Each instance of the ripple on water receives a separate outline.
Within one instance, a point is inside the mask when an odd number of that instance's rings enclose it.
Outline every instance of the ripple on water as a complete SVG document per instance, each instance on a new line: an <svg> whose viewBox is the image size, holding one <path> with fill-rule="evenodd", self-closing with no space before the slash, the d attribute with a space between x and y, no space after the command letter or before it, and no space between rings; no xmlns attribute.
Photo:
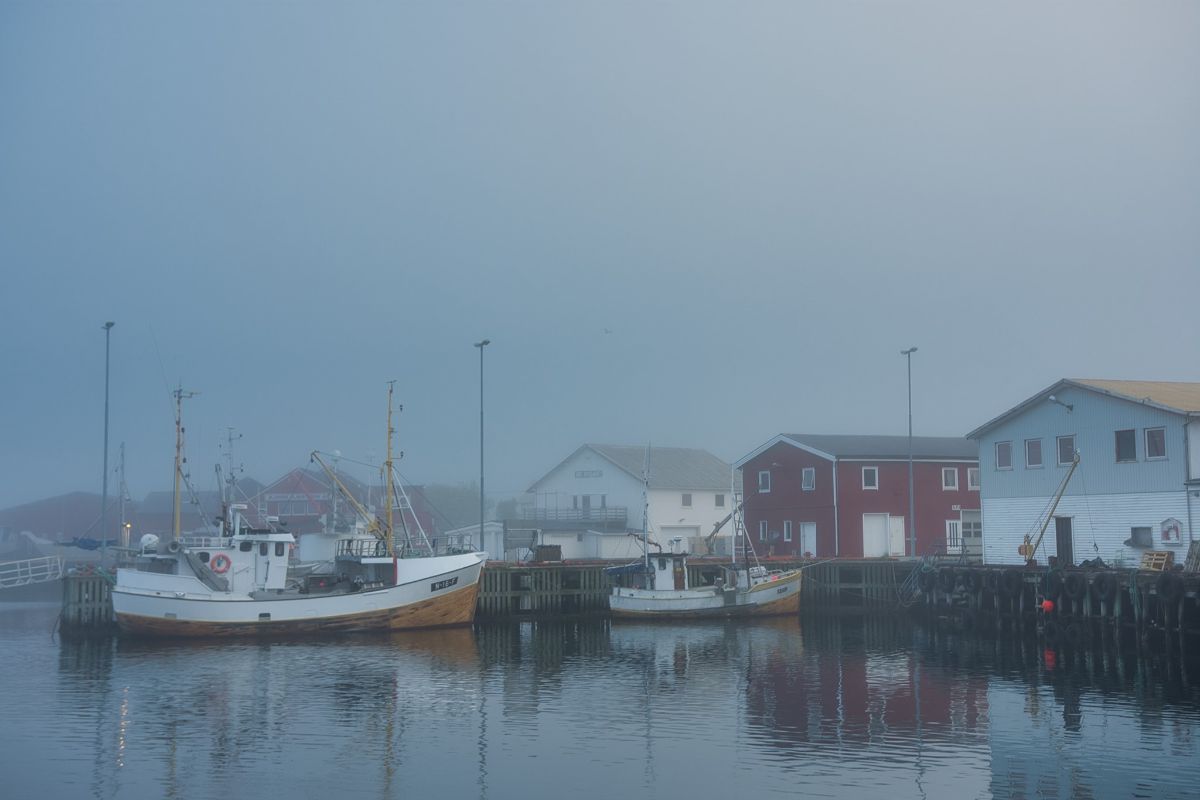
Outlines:
<svg viewBox="0 0 1200 800"><path fill-rule="evenodd" d="M49 638L54 608L0 612L0 663L8 691L0 748L6 755L8 789L14 797L44 796L48 782L63 795L222 798L245 796L246 787L270 785L275 796L564 797L678 798L752 794L897 800L901 798L1197 796L1200 696L1183 671L1113 653L1060 654L1050 670L1026 644L964 640L919 628L846 623L660 626L604 624L522 624L408 635L279 642L60 642Z"/></svg>

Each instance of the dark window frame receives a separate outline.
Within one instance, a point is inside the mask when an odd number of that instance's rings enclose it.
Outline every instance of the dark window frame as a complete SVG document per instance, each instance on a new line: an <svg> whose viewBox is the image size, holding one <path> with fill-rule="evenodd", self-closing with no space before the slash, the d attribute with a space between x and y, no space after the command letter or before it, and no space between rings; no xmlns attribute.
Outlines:
<svg viewBox="0 0 1200 800"><path fill-rule="evenodd" d="M1136 429L1122 429L1114 432L1114 451L1116 463L1133 463L1137 461L1136 433Z"/></svg>
<svg viewBox="0 0 1200 800"><path fill-rule="evenodd" d="M1044 467L1044 453L1042 447L1042 441L1040 437L1025 440L1025 467L1028 469L1040 469ZM1037 463L1033 463L1030 458L1030 445L1036 445L1038 459Z"/></svg>
<svg viewBox="0 0 1200 800"><path fill-rule="evenodd" d="M999 471L1010 471L1013 469L1012 456L1012 440L1006 440L995 442L995 468ZM1002 447L1005 447L1007 451L1007 464L1003 466L1001 457Z"/></svg>
<svg viewBox="0 0 1200 800"><path fill-rule="evenodd" d="M1146 460L1165 460L1167 457L1166 436L1165 434L1166 428L1161 426L1144 429L1144 444ZM1155 455L1151 455L1150 436L1151 433L1157 433L1161 435L1161 454Z"/></svg>
<svg viewBox="0 0 1200 800"><path fill-rule="evenodd" d="M1075 434L1070 434L1066 435L1061 435L1056 437L1056 455L1057 465L1061 467L1065 466L1069 466L1073 463L1077 450L1075 443ZM1068 441L1070 442L1071 454L1067 460L1062 460L1062 450L1063 444Z"/></svg>

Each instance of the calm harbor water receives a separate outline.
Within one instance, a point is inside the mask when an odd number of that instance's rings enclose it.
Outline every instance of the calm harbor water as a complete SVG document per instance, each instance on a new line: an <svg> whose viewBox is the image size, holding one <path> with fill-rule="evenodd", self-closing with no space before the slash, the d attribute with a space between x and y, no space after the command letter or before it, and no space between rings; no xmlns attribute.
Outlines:
<svg viewBox="0 0 1200 800"><path fill-rule="evenodd" d="M1030 642L978 638L895 620L785 620L750 624L628 625L601 622L497 625L461 630L322 641L163 643L116 640L65 642L51 637L56 607L0 604L0 667L6 693L0 728L4 798L236 798L249 797L424 798L646 798L776 796L860 798L1200 798L1200 665L1144 657L1109 646L1048 654Z"/></svg>

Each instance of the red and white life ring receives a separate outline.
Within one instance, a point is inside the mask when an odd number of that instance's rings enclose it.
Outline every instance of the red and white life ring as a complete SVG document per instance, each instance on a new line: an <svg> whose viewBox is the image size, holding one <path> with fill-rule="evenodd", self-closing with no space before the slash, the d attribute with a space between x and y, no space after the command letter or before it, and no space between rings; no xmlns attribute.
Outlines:
<svg viewBox="0 0 1200 800"><path fill-rule="evenodd" d="M230 569L232 562L228 555L220 553L213 557L209 563L210 570L217 574L222 574L226 572Z"/></svg>

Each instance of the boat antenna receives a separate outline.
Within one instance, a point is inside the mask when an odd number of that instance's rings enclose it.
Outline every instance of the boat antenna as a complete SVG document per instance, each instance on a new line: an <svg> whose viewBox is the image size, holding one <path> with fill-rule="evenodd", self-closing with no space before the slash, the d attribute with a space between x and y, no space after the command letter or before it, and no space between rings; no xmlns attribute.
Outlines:
<svg viewBox="0 0 1200 800"><path fill-rule="evenodd" d="M393 468L392 453L392 438L394 431L392 424L392 405L395 380L388 381L388 402L386 448L386 458L384 464L385 482L385 494L387 553L389 557L395 557L393 523L393 512L392 507L393 501L391 477Z"/></svg>
<svg viewBox="0 0 1200 800"><path fill-rule="evenodd" d="M128 497L128 489L126 481L125 464L125 442L122 441L120 447L120 463L119 467L120 481L119 491L120 507L120 531L118 540L121 544L121 546L128 547L128 532L126 528L126 505Z"/></svg>
<svg viewBox="0 0 1200 800"><path fill-rule="evenodd" d="M741 533L740 504L738 500L738 495L736 491L736 466L731 464L730 491L730 501L733 507L731 512L733 516L731 520L732 524L730 549L731 553L731 567L736 568L736 546Z"/></svg>
<svg viewBox="0 0 1200 800"><path fill-rule="evenodd" d="M648 536L648 497L650 462L650 444L648 441L645 453L642 479L643 477L643 531L642 531L644 556L645 574L650 575L649 543Z"/></svg>
<svg viewBox="0 0 1200 800"><path fill-rule="evenodd" d="M184 438L185 429L182 423L182 401L197 396L199 392L183 390L180 383L172 393L176 402L175 420L176 438L173 497L173 513L172 536L174 541L180 540L181 516L181 481L186 458L183 454Z"/></svg>

